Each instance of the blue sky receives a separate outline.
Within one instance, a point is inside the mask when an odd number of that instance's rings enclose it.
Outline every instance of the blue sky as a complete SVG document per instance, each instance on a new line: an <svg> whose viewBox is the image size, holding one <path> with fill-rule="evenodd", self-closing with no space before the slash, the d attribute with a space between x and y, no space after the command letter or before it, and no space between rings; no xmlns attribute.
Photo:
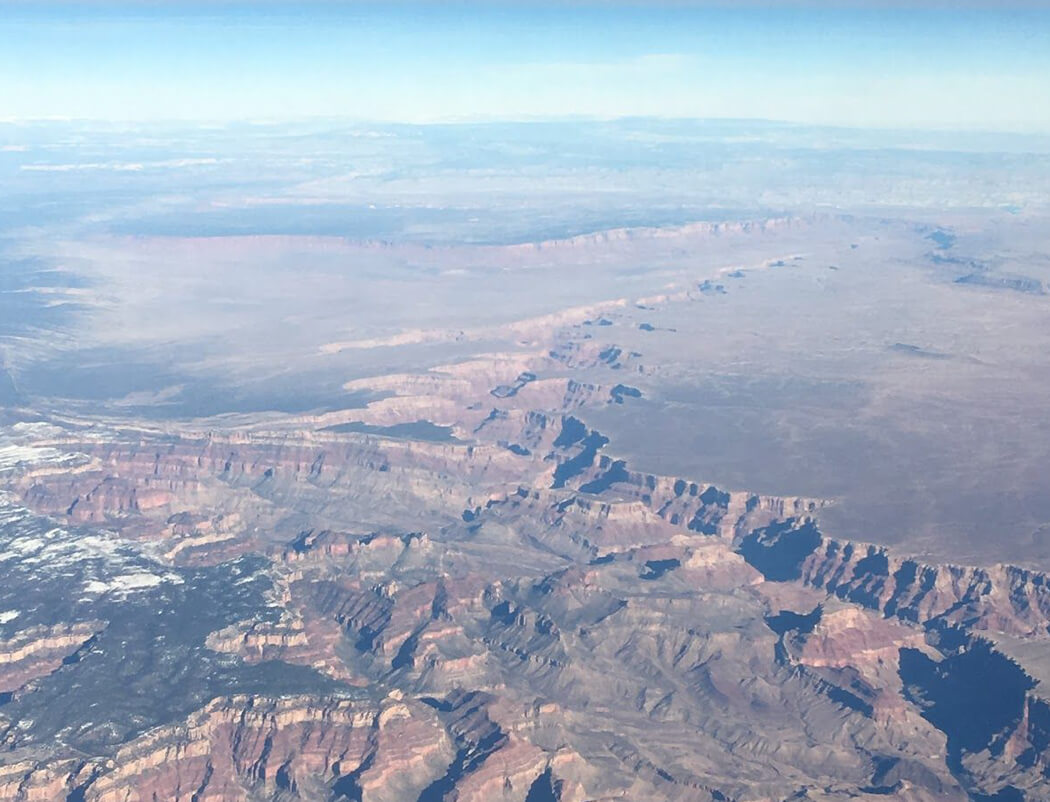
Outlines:
<svg viewBox="0 0 1050 802"><path fill-rule="evenodd" d="M72 117L111 120L272 120L324 117L410 121L645 116L778 119L808 123L890 127L953 128L1050 132L1050 11L1039 3L745 2L729 7L703 2L625 3L411 2L215 2L32 3L0 1L0 118Z"/></svg>

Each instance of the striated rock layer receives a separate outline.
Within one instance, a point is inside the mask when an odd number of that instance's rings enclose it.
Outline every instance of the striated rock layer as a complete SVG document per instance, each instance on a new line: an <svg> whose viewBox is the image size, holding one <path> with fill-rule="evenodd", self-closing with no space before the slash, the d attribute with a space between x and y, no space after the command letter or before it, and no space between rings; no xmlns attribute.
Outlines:
<svg viewBox="0 0 1050 802"><path fill-rule="evenodd" d="M380 396L363 410L132 426L56 417L4 469L3 557L11 567L0 613L0 799L80 802L357 800L361 802L582 802L586 800L880 800L1044 799L1050 797L1050 708L1037 679L1050 651L1048 577L1022 568L941 565L824 535L815 519L829 499L769 496L686 477L636 471L588 420L594 408L625 409L644 394L645 356L602 334L627 307L619 301L514 324L510 333L520 347L422 371L356 380L347 386ZM700 283L646 299L647 304L690 303L706 291ZM345 341L327 348L333 353L377 344Z"/></svg>

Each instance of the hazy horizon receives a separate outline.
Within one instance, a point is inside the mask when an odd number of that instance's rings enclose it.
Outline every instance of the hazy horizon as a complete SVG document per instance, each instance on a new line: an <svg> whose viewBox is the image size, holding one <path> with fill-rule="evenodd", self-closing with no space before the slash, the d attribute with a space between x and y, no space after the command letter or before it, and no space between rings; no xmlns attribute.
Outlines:
<svg viewBox="0 0 1050 802"><path fill-rule="evenodd" d="M767 120L852 127L982 130L1050 133L1050 104L1040 103L1050 69L1050 10L1033 4L902 7L898 4L745 4L732 8L710 3L633 4L621 3L283 3L85 3L3 4L0 37L8 44L0 56L0 106L6 119L72 118L121 121L262 119L280 121L331 116L392 122L411 122L634 117Z"/></svg>

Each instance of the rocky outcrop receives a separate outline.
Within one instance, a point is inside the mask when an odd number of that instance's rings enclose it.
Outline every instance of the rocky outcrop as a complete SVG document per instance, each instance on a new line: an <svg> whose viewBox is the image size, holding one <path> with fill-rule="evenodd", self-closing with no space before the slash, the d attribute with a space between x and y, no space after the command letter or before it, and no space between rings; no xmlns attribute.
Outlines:
<svg viewBox="0 0 1050 802"><path fill-rule="evenodd" d="M1045 636L1050 629L1050 576L1021 567L1002 565L987 567L928 564L875 545L841 541L821 535L814 522L805 518L792 518L752 532L739 540L742 555L772 579L796 579L842 599L914 623L1007 633L1023 637Z"/></svg>
<svg viewBox="0 0 1050 802"><path fill-rule="evenodd" d="M9 638L0 640L0 696L18 691L34 679L45 676L58 669L65 662L75 658L76 652L87 644L105 625L101 622L91 622L46 627L33 627L19 631Z"/></svg>
<svg viewBox="0 0 1050 802"><path fill-rule="evenodd" d="M109 626L143 639L136 664L165 677L156 705L108 740L83 735L116 725L90 721L44 731L27 712L41 677L114 700L142 685L75 662L76 639L59 648L60 631L29 633L9 650L14 684L18 698L0 709L0 798L80 800L294 800L567 802L576 800L963 799L1018 789L1038 799L1050 753L1050 714L1029 674L974 634L1004 631L1036 644L1047 632L1045 578L1016 568L930 565L871 546L837 542L821 533L815 518L825 499L761 495L694 478L637 472L589 417L593 407L627 410L651 402L647 358L626 344L638 331L621 327L628 302L618 300L514 322L501 333L524 345L421 371L354 380L345 389L374 394L365 408L134 428L95 426L48 431L46 446L77 461L38 466L21 456L9 466L21 501L64 522L63 537L77 538L80 523L112 532L96 551L127 549L154 571L136 599L95 580L50 590L38 609L104 609ZM331 345L328 352L386 344L470 340L486 332L419 329ZM216 582L210 604L255 588L234 611L196 628L203 604L180 606L195 583ZM714 280L680 281L647 302L696 301L719 289ZM997 679L995 716L973 704L982 670ZM519 251L522 259L570 254L579 243L567 241ZM679 236L733 237L747 229L718 224ZM651 234L619 231L606 239L617 246ZM968 704L980 737L963 727ZM123 634L105 646L121 656Z"/></svg>
<svg viewBox="0 0 1050 802"><path fill-rule="evenodd" d="M313 799L361 767L388 735L386 724L395 719L401 722L390 734L401 739L398 768L406 777L419 776L425 782L431 763L444 764L446 747L442 732L422 705L411 717L403 704L394 699L378 708L350 701L302 699L271 700L239 697L215 700L183 724L150 733L122 748L96 779L80 791L85 800L134 802L161 796L175 800L216 800L273 798L281 791L286 799ZM405 719L413 718L415 732L405 730Z"/></svg>

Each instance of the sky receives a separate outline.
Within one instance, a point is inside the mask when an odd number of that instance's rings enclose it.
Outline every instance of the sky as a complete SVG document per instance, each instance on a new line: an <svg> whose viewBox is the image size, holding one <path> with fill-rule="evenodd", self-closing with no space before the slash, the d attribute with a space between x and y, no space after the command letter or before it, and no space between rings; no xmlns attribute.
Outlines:
<svg viewBox="0 0 1050 802"><path fill-rule="evenodd" d="M0 2L0 119L74 118L114 121L274 121L322 118L415 122L641 116L707 118L752 118L848 126L1050 132L1050 2L830 2L649 2L384 2L127 2Z"/></svg>

